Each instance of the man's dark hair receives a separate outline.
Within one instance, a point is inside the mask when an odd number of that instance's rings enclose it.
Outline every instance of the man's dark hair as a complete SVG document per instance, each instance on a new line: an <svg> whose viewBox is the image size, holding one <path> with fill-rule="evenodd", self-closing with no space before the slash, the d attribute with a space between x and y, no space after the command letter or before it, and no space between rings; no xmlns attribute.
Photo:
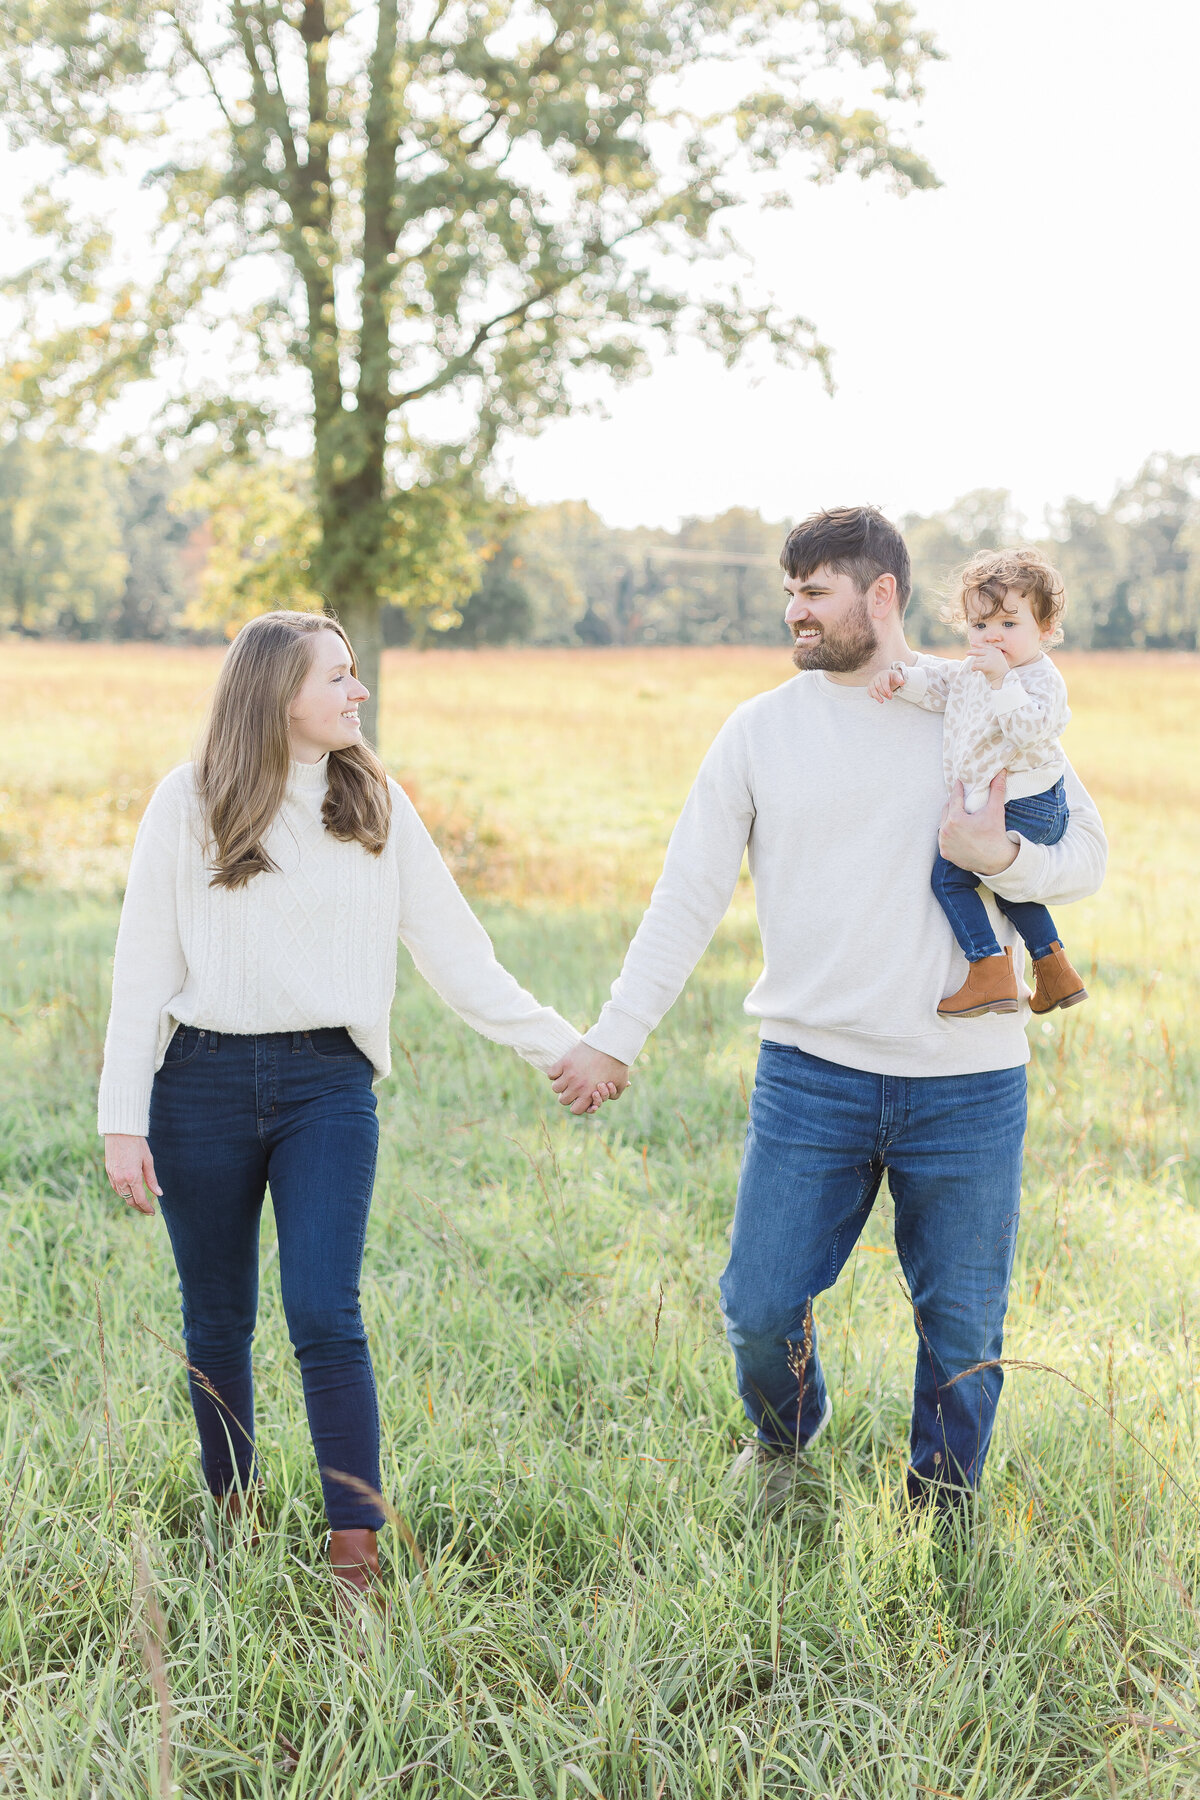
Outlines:
<svg viewBox="0 0 1200 1800"><path fill-rule="evenodd" d="M911 564L901 532L875 507L844 507L815 513L793 528L787 539L779 561L790 578L805 578L823 566L851 577L862 594L884 573L891 573L896 579L898 611L901 618L911 593Z"/></svg>

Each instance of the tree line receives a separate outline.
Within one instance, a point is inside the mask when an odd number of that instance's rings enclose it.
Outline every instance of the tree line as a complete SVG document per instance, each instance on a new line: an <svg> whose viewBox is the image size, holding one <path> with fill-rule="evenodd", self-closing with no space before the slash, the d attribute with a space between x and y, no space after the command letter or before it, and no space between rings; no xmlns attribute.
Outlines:
<svg viewBox="0 0 1200 1800"><path fill-rule="evenodd" d="M232 569L244 600L289 560L348 626L373 691L385 621L456 630L460 606L501 578L479 552L497 541L492 500L497 447L575 406L579 379L629 380L650 366L652 349L692 338L732 367L749 355L827 373L828 351L810 321L727 279L743 263L734 227L740 208L784 218L805 181L878 179L900 195L938 182L901 130L937 48L905 0L856 7L777 0L446 0L359 9L317 0L164 0L96 10L75 0L15 0L0 10L0 109L14 147L38 146L48 174L23 196L24 227L39 251L1 287L11 319L0 367L0 431L64 436L83 448L126 391L160 396L147 441L224 456L233 486L261 477L263 447L304 426L311 445L304 506L293 484L291 544L264 528L260 563ZM141 196L142 237L117 244L110 225L113 180ZM220 565L241 529L231 510L210 513L209 562Z"/></svg>
<svg viewBox="0 0 1200 1800"><path fill-rule="evenodd" d="M23 635L170 642L221 640L252 614L274 605L320 609L312 556L316 530L305 467L279 458L246 459L209 466L123 456L18 437L0 447L0 627ZM455 603L437 589L426 605L419 592L382 611L383 638L391 644L599 646L784 642L779 552L790 523L736 507L712 519L686 518L677 530L609 527L582 501L528 507L510 499L494 500L477 521L472 549L480 575L472 592ZM1040 542L1063 572L1068 590L1067 643L1074 648L1195 649L1200 635L1200 456L1153 455L1104 507L1071 498L1052 514ZM910 636L927 645L950 644L954 633L940 616L957 567L976 551L1027 538L1007 491L983 490L966 495L944 511L901 519L915 564Z"/></svg>

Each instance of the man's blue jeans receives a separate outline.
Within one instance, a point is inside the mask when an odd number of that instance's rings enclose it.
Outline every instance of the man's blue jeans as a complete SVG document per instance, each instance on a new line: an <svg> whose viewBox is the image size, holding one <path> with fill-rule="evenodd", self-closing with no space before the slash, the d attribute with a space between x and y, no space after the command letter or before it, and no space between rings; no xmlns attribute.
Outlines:
<svg viewBox="0 0 1200 1800"><path fill-rule="evenodd" d="M859 1072L777 1043L762 1043L738 1191L730 1258L721 1281L721 1299L745 1411L763 1444L794 1453L805 1445L821 1421L827 1393L812 1318L813 1298L833 1285L867 1222L885 1170L894 1205L896 1246L913 1305L917 1337L909 1489L927 1493L929 1482L970 1490L979 1485L1003 1380L999 1366L963 1373L999 1357L1018 1225L1026 1106L1025 1068L950 1077L893 1077Z"/></svg>
<svg viewBox="0 0 1200 1800"><path fill-rule="evenodd" d="M979 892L980 877L946 860L939 852L936 856L930 883L965 957L972 963L1000 954L1000 948ZM1063 837L1070 817L1064 782L1060 779L1052 789L1005 804L1005 827L1038 844L1055 844ZM1004 915L1014 924L1034 960L1047 956L1059 936L1049 909L1037 902L1012 902L996 894L996 903Z"/></svg>
<svg viewBox="0 0 1200 1800"><path fill-rule="evenodd" d="M200 1435L202 1468L210 1490L219 1495L256 1477L251 1346L257 1314L259 1219L268 1183L276 1218L282 1296L291 1342L300 1365L309 1422L331 1527L376 1529L384 1522L380 1507L326 1471L348 1475L379 1492L379 1418L374 1378L359 1306L358 1286L375 1170L378 1134L370 1063L342 1028L242 1037L180 1026L172 1039L152 1091L149 1140L163 1194L161 1204L179 1275L192 1403Z"/></svg>

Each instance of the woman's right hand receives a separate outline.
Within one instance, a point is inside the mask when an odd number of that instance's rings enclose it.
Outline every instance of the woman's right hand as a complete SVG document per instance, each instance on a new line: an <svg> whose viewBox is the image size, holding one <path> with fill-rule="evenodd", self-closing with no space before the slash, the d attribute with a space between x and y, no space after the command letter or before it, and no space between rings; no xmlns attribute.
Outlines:
<svg viewBox="0 0 1200 1800"><path fill-rule="evenodd" d="M130 1205L147 1216L153 1216L155 1209L150 1193L160 1196L162 1192L156 1177L152 1155L146 1137L121 1134L105 1134L105 1170L113 1190Z"/></svg>

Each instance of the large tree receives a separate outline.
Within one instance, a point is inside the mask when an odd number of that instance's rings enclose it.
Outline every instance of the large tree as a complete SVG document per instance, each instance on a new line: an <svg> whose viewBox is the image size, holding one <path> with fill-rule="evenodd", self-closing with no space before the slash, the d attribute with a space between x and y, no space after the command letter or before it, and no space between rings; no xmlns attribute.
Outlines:
<svg viewBox="0 0 1200 1800"><path fill-rule="evenodd" d="M796 363L826 354L807 320L718 284L718 266L737 252L723 215L763 193L763 173L885 175L899 190L932 184L929 168L893 135L886 113L915 94L931 46L906 0L879 0L860 17L826 0L322 0L35 0L8 0L0 27L0 95L18 143L38 141L58 151L66 182L33 195L29 218L48 250L18 284L27 308L3 389L9 424L85 433L128 385L155 375L166 385L162 429L184 437L204 430L233 456L304 420L310 432L315 533L310 584L349 626L373 686L384 601L446 612L476 584L477 506L498 440L567 410L579 371L635 372L652 342L694 333L731 365L755 342ZM80 171L98 174L139 167L160 201L145 276L76 205ZM867 99L872 80L884 108L835 98L848 81ZM149 134L162 137L162 161L145 168ZM801 229L779 210L780 231Z"/></svg>

